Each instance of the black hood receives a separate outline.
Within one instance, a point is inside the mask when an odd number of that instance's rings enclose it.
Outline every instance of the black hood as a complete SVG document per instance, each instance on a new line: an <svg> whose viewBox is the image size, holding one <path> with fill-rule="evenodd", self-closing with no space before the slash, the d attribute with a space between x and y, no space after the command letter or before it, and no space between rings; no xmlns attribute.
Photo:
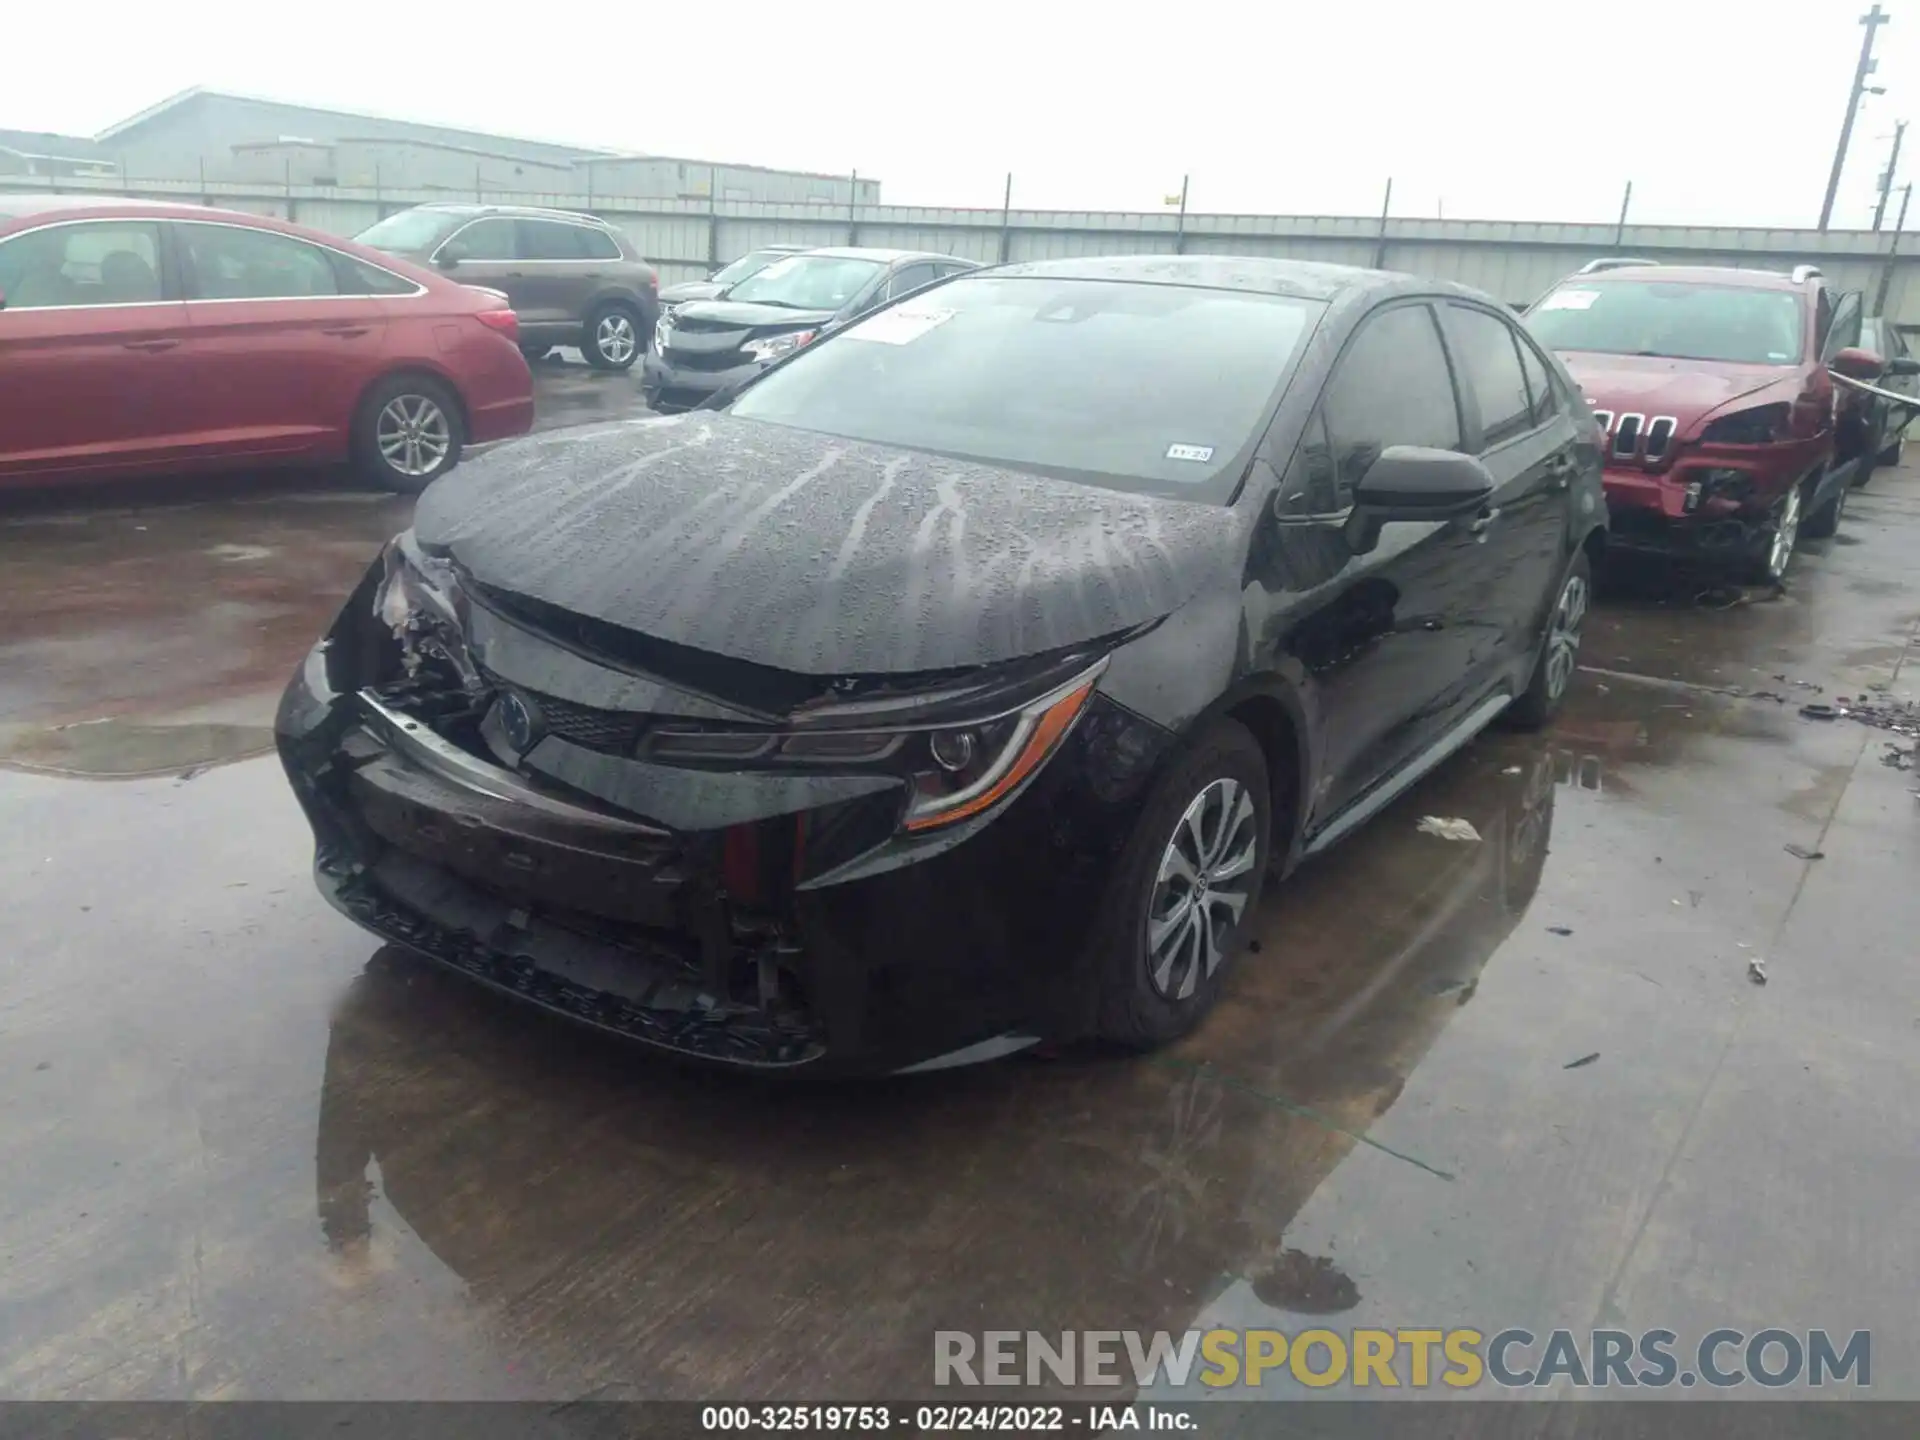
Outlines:
<svg viewBox="0 0 1920 1440"><path fill-rule="evenodd" d="M475 458L430 488L418 504L414 530L422 547L451 556L476 584L668 642L790 672L821 676L924 672L982 665L1061 649L1167 615L1212 581L1237 588L1239 519L1228 507L1138 495L706 412L551 432Z"/></svg>
<svg viewBox="0 0 1920 1440"><path fill-rule="evenodd" d="M725 331L795 328L822 325L833 319L838 311L803 309L741 301L702 300L690 302L676 310L673 321L677 328Z"/></svg>
<svg viewBox="0 0 1920 1440"><path fill-rule="evenodd" d="M659 299L664 304L677 304L710 299L720 293L722 287L712 280L686 281L662 288L659 292Z"/></svg>

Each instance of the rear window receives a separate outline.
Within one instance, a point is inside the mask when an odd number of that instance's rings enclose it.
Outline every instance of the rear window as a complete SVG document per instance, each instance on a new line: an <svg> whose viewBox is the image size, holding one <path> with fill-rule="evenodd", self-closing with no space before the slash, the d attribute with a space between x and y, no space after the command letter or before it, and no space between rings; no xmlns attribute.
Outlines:
<svg viewBox="0 0 1920 1440"><path fill-rule="evenodd" d="M1803 353L1802 301L1797 292L1686 282L1576 279L1554 290L1528 312L1527 324L1540 341L1555 350L1615 353L1764 365L1797 364Z"/></svg>
<svg viewBox="0 0 1920 1440"><path fill-rule="evenodd" d="M1178 286L1028 277L963 278L879 312L767 374L731 406L737 415L845 437L930 451L1131 490L1228 500L1269 404L1290 373L1324 306L1296 298Z"/></svg>
<svg viewBox="0 0 1920 1440"><path fill-rule="evenodd" d="M357 242L375 248L401 252L430 250L467 217L442 211L413 209L400 212L376 223L354 237Z"/></svg>

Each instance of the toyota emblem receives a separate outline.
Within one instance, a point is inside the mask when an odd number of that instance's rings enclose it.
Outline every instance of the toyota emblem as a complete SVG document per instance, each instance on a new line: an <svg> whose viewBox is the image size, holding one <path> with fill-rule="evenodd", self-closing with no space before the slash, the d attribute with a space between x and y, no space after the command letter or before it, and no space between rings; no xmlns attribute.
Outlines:
<svg viewBox="0 0 1920 1440"><path fill-rule="evenodd" d="M516 692L508 691L502 694L498 703L497 713L503 734L513 749L518 752L526 752L541 735L541 721L537 710L532 702Z"/></svg>

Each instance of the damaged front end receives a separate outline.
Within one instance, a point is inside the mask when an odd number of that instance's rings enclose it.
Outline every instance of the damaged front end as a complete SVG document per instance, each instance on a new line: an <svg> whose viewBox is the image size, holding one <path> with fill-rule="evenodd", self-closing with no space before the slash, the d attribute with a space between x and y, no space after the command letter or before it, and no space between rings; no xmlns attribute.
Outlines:
<svg viewBox="0 0 1920 1440"><path fill-rule="evenodd" d="M1071 957L1113 848L1165 737L1094 691L1109 645L1090 645L976 673L808 678L680 647L485 589L407 535L390 545L288 688L277 723L281 757L316 834L316 879L334 905L372 932L553 1011L689 1057L756 1068L907 1066L971 1046L1073 1030Z"/></svg>
<svg viewBox="0 0 1920 1440"><path fill-rule="evenodd" d="M1772 520L1784 496L1819 470L1833 454L1832 436L1815 413L1814 403L1776 401L1740 408L1708 420L1693 434L1679 433L1671 419L1595 412L1603 430L1604 480L1613 543L1625 548L1714 560L1736 560L1750 555L1769 542Z"/></svg>

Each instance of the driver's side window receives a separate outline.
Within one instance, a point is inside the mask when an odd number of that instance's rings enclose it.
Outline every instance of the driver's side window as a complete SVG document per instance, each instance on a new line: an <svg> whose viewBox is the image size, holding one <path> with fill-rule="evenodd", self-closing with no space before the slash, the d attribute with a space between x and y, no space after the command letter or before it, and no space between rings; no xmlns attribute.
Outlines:
<svg viewBox="0 0 1920 1440"><path fill-rule="evenodd" d="M1451 374L1432 307L1424 302L1391 305L1366 319L1340 356L1283 480L1278 510L1283 516L1336 515L1353 505L1355 486L1380 453L1391 445L1409 445L1460 450L1463 436Z"/></svg>

